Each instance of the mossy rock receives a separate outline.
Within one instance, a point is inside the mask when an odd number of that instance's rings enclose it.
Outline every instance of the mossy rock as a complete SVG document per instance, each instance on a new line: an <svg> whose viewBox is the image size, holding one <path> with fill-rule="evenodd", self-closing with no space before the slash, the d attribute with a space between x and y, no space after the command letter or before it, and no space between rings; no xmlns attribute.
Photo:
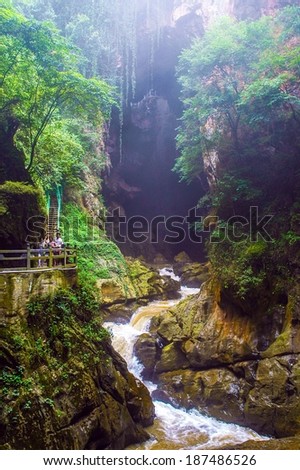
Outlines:
<svg viewBox="0 0 300 470"><path fill-rule="evenodd" d="M0 185L0 237L1 247L9 249L17 249L26 246L26 241L33 241L37 239L27 239L30 234L27 227L28 221L33 217L44 217L45 213L42 207L41 194L38 189L31 184L17 181L7 181ZM43 231L41 230L40 236L43 236Z"/></svg>
<svg viewBox="0 0 300 470"><path fill-rule="evenodd" d="M181 252L174 257L174 263L177 265L184 265L192 262L191 258L189 256L185 251Z"/></svg>
<svg viewBox="0 0 300 470"><path fill-rule="evenodd" d="M179 283L175 281L161 277L157 271L151 267L143 263L139 259L126 258L126 272L122 277L114 276L111 280L99 279L96 284L100 292L101 303L105 306L118 305L126 303L163 298L176 298L180 287Z"/></svg>
<svg viewBox="0 0 300 470"><path fill-rule="evenodd" d="M261 355L264 358L270 358L275 356L279 356L279 355L291 353L292 345L292 333L290 328L289 327L282 333L281 333L269 347L267 350L262 352Z"/></svg>
<svg viewBox="0 0 300 470"><path fill-rule="evenodd" d="M195 263L179 263L174 265L174 270L175 274L181 276L181 283L187 287L196 288L200 288L201 284L207 281L209 277L209 268L207 264Z"/></svg>
<svg viewBox="0 0 300 470"><path fill-rule="evenodd" d="M158 353L158 349L156 341L150 334L146 333L140 335L137 340L134 346L134 353L138 360L143 366L142 375L146 380L152 379L153 375Z"/></svg>
<svg viewBox="0 0 300 470"><path fill-rule="evenodd" d="M160 359L157 363L154 371L158 374L169 371L173 371L175 370L188 368L190 364L186 356L182 351L179 343L172 343L162 348Z"/></svg>
<svg viewBox="0 0 300 470"><path fill-rule="evenodd" d="M15 321L0 328L0 356L2 363L0 378L1 407L0 414L0 447L17 449L121 449L133 443L141 442L149 437L143 427L153 424L154 408L147 388L129 373L125 361L112 349L109 333L102 327L95 301L90 298L85 290L75 290L60 290L47 297L35 297L21 315L16 315Z"/></svg>

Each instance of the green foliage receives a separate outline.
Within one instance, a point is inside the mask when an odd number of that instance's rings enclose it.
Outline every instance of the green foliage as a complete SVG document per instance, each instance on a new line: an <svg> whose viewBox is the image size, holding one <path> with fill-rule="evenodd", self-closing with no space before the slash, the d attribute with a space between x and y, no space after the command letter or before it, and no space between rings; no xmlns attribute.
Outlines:
<svg viewBox="0 0 300 470"><path fill-rule="evenodd" d="M0 23L1 55L3 59L0 66L0 120L4 123L13 121L18 123L19 135L19 141L28 159L30 169L32 165L38 145L48 126L63 116L76 116L96 126L103 123L104 119L109 117L111 107L115 102L112 95L112 88L104 82L96 78L85 79L78 71L79 53L58 32L52 24L27 19L10 7L0 4ZM59 155L54 154L53 158L58 159ZM47 139L45 135L43 145Z"/></svg>
<svg viewBox="0 0 300 470"><path fill-rule="evenodd" d="M295 5L293 6L288 6L278 13L277 19L279 26L282 39L284 40L299 36L300 34L299 8L300 7Z"/></svg>
<svg viewBox="0 0 300 470"><path fill-rule="evenodd" d="M262 190L254 186L253 182L245 177L243 178L236 171L232 173L224 173L224 175L216 181L213 191L204 195L198 202L198 208L213 209L215 213L220 214L224 217L244 213L245 209L249 208L249 202L253 205L258 203L260 201L262 194Z"/></svg>
<svg viewBox="0 0 300 470"><path fill-rule="evenodd" d="M54 408L54 400L48 397L44 398L42 400L43 404L44 403L50 407L50 408Z"/></svg>
<svg viewBox="0 0 300 470"><path fill-rule="evenodd" d="M15 347L17 350L21 350L24 346L25 341L23 337L19 335L14 335L12 339Z"/></svg>
<svg viewBox="0 0 300 470"><path fill-rule="evenodd" d="M88 216L87 212L81 209L77 206L69 203L63 206L62 230L65 243L68 243L79 248L78 254L79 278L84 283L91 284L95 284L98 279L107 279L113 277L123 277L127 271L127 267L123 256L118 247L111 241L106 236L103 230L101 230L94 219Z"/></svg>
<svg viewBox="0 0 300 470"><path fill-rule="evenodd" d="M86 60L81 65L81 70L85 76L101 75L113 83L123 84L124 99L127 100L129 89L134 96L136 76L136 63L138 31L141 21L145 22L153 46L158 43L161 23L161 16L167 4L167 0L147 0L146 11L146 18L141 16L142 10L146 6L138 0L132 0L128 2L121 2L117 0L87 0L83 2L79 0L49 0L45 6L45 0L14 0L14 4L18 6L26 15L41 20L54 20L61 32L82 50Z"/></svg>
<svg viewBox="0 0 300 470"><path fill-rule="evenodd" d="M84 155L84 149L77 135L69 131L66 121L56 121L48 125L40 139L36 149L35 164L32 170L32 174L36 182L41 185L44 191L50 191L54 188L64 185L71 186L78 186L83 185L80 178L84 165L83 161ZM23 132L19 132L17 140L18 147L26 151L26 147L30 144L25 140L29 137Z"/></svg>
<svg viewBox="0 0 300 470"><path fill-rule="evenodd" d="M0 409L1 407L1 401L10 401L15 399L25 392L30 392L32 385L32 381L30 378L26 378L25 372L25 368L22 366L18 366L15 368L10 368L6 367L1 371L0 376Z"/></svg>
<svg viewBox="0 0 300 470"><path fill-rule="evenodd" d="M147 29L147 40L143 46L143 56L149 58L147 62L149 81L149 88L153 88L153 65L155 53L161 38L162 19L169 10L169 0L147 0L142 2L138 0L123 1L117 0L84 0L47 0L46 5L44 0L13 0L14 4L29 17L41 20L54 21L61 33L82 51L84 58L80 64L80 71L86 77L99 76L118 88L118 101L120 109L120 156L122 156L122 135L124 115L124 110L135 97L136 85L137 57L139 34L142 25Z"/></svg>
<svg viewBox="0 0 300 470"><path fill-rule="evenodd" d="M41 405L45 405L58 418L63 418L64 412L59 407L61 392L66 393L66 387L76 385L78 378L78 371L83 371L86 367L93 376L98 377L97 367L107 362L106 343L110 341L110 334L102 327L102 318L99 303L91 287L84 286L73 289L59 289L51 295L33 297L27 305L27 312L22 321L10 326L0 333L5 345L14 346L14 360L15 366L10 365L2 368L0 375L0 415L2 424L24 416L23 412L31 409L40 410Z"/></svg>
<svg viewBox="0 0 300 470"><path fill-rule="evenodd" d="M76 345L74 342L74 332L79 335L78 324L82 324L80 333L86 340L100 343L109 339L110 335L102 326L101 316L99 315L100 307L99 303L94 293L90 287L85 286L72 290L58 290L51 296L34 298L28 303L27 308L30 318L31 327L39 330L43 329L44 337L38 336L35 341L35 354L37 361L44 363L51 356L51 352L59 343L62 347L58 349L59 355L63 357L69 357Z"/></svg>
<svg viewBox="0 0 300 470"><path fill-rule="evenodd" d="M40 320L46 319L47 315L51 315L66 321L66 322L75 316L81 316L82 312L84 312L85 317L92 317L98 311L100 307L96 297L91 288L85 286L73 290L69 289L59 289L53 296L45 297L35 297L28 303L27 308L28 313L33 317L41 317Z"/></svg>
<svg viewBox="0 0 300 470"><path fill-rule="evenodd" d="M254 146L260 142L264 133L264 145L268 141L272 146L275 136L270 123L280 123L282 127L292 119L299 123L300 104L297 83L299 83L299 44L297 40L288 41L292 34L296 35L300 24L298 6L282 11L275 19L266 17L254 22L237 22L229 18L223 18L207 32L203 38L196 39L191 48L184 51L181 55L178 70L179 80L182 87L182 98L184 109L181 126L178 131L177 142L181 153L174 168L187 181L199 176L203 168L202 160L212 150L217 149L224 153L231 154L231 158L247 157L247 150L239 137L246 132L259 131L252 142Z"/></svg>
<svg viewBox="0 0 300 470"><path fill-rule="evenodd" d="M199 202L199 206L211 211L212 216L218 216L219 221L212 234L212 243L208 244L208 252L213 274L224 289L231 293L239 303L259 309L258 297L266 298L266 292L276 291L277 286L288 286L292 278L293 266L299 262L300 225L299 220L300 183L299 156L300 145L299 132L300 117L299 54L300 7L289 7L278 13L276 17L263 17L256 21L237 21L227 18L222 19L208 30L203 38L196 39L190 48L182 52L178 68L179 80L181 84L184 110L177 138L180 154L175 167L181 178L188 181L201 177L204 168L210 165L210 157L214 155L215 166L210 173L210 190ZM266 214L276 215L267 228L274 241L265 243L256 232L256 224L250 225L249 214L251 205L259 209L259 218ZM249 223L244 226L231 217L236 216ZM258 241L250 242L250 231L254 241L257 235Z"/></svg>
<svg viewBox="0 0 300 470"><path fill-rule="evenodd" d="M282 239L283 241L289 243L287 244L291 246L293 245L300 241L300 235L292 230L290 230L287 232L282 234Z"/></svg>
<svg viewBox="0 0 300 470"><path fill-rule="evenodd" d="M181 56L178 69L179 81L182 87L182 99L184 106L184 111L177 138L177 142L181 155L177 161L175 168L183 178L188 180L200 174L203 167L201 163L202 157L211 150L221 145L225 129L232 137L232 149L238 150L238 130L241 117L238 104L241 87L247 82L247 75L251 69L251 61L257 60L258 50L254 46L249 50L249 26L246 22L236 23L232 18L224 18L206 33L204 38L196 39L191 48L184 51ZM268 25L264 19L264 42L268 31ZM258 31L262 23L258 23ZM195 173L195 167L199 171Z"/></svg>
<svg viewBox="0 0 300 470"><path fill-rule="evenodd" d="M99 319L95 319L89 323L84 326L83 329L84 333L88 339L90 339L95 342L99 342L106 341L111 337L109 331L102 327L100 322Z"/></svg>
<svg viewBox="0 0 300 470"><path fill-rule="evenodd" d="M189 129L189 132L180 133L177 137L177 144L181 151L181 155L177 159L173 171L177 172L180 176L180 180L189 183L200 176L203 171L203 163L201 150L201 140L200 136L199 129L195 129L194 135L191 135L191 129Z"/></svg>
<svg viewBox="0 0 300 470"><path fill-rule="evenodd" d="M7 387L19 387L23 384L24 370L20 365L17 369L11 372L9 369L4 369L1 373L0 379L1 383L2 384Z"/></svg>
<svg viewBox="0 0 300 470"><path fill-rule="evenodd" d="M26 195L35 196L38 194L38 190L33 186L29 184L20 182L10 181L6 181L4 184L0 185L0 192L4 195Z"/></svg>
<svg viewBox="0 0 300 470"><path fill-rule="evenodd" d="M211 244L209 248L209 256L212 264L213 272L224 289L231 289L238 298L244 299L255 291L257 292L262 288L267 277L266 270L266 265L269 253L269 245L263 241L253 242L246 240L238 243L232 243L228 242Z"/></svg>

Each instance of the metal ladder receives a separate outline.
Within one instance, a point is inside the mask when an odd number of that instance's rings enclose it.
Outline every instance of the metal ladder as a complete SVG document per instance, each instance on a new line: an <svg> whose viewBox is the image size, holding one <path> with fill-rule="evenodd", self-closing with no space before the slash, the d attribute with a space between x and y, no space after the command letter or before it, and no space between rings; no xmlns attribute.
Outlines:
<svg viewBox="0 0 300 470"><path fill-rule="evenodd" d="M47 236L55 238L57 230L58 230L58 203L57 198L55 195L51 195L50 199L50 203L48 219L48 227Z"/></svg>

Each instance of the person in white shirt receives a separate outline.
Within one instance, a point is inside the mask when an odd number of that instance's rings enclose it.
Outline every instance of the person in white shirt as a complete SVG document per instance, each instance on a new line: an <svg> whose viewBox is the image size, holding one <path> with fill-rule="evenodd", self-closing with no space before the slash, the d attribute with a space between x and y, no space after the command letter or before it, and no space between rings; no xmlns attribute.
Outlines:
<svg viewBox="0 0 300 470"><path fill-rule="evenodd" d="M63 239L62 241L61 234L58 232L57 232L55 240L56 246L61 248L63 244Z"/></svg>
<svg viewBox="0 0 300 470"><path fill-rule="evenodd" d="M58 249L57 251L56 249L54 253L57 255L60 255L61 253L61 249L63 245L63 241L59 232L57 232L55 240L55 244ZM58 265L62 263L62 260L58 259L55 264Z"/></svg>

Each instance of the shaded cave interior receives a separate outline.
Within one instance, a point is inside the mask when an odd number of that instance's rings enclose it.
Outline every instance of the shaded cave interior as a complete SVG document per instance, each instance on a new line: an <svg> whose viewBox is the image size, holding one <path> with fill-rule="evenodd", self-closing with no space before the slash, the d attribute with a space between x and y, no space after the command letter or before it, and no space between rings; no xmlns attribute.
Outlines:
<svg viewBox="0 0 300 470"><path fill-rule="evenodd" d="M205 192L199 181L189 184L179 181L179 175L172 171L178 152L176 148L176 130L182 110L180 99L180 88L176 76L176 67L181 50L189 44L193 35L203 33L203 26L200 17L190 14L178 21L175 27L163 26L158 46L154 49L153 60L149 60L152 46L150 34L141 34L138 44L137 57L136 93L124 110L123 130L120 131L119 117L117 111L113 115L110 130L108 149L112 164L112 169L105 178L104 197L109 210L120 208L120 214L128 219L141 216L148 220L145 225L138 221L137 225L144 228L149 234L146 241L137 244L129 240L126 231L126 224L117 227L118 217L114 218L115 222L113 230L109 230L111 235L117 242L124 254L130 256L143 256L147 261L151 261L159 254L171 261L179 252L184 251L193 259L199 261L204 259L204 244L192 242L188 235L188 224L184 224L185 236L179 236L167 230L164 223L158 224L158 239L156 243L156 223L154 219L158 217L186 217L189 210L196 206L198 201ZM166 243L165 235L174 236L174 243ZM122 133L122 156L120 156L120 132ZM123 235L127 240L121 242Z"/></svg>

